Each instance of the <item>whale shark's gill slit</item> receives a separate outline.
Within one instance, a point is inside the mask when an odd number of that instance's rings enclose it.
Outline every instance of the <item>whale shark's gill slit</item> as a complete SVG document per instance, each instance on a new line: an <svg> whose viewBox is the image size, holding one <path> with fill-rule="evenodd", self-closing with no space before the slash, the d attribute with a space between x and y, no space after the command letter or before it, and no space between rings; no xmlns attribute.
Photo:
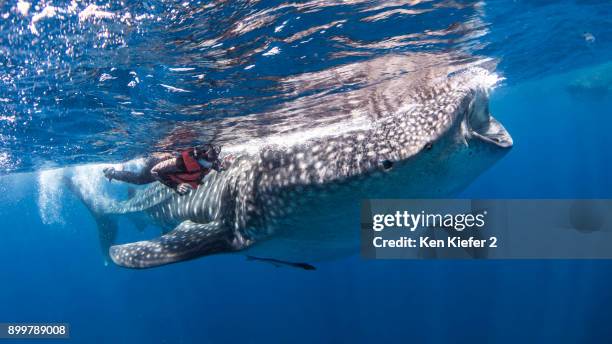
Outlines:
<svg viewBox="0 0 612 344"><path fill-rule="evenodd" d="M380 164L382 168L386 171L391 170L393 167L394 163L392 161L388 160L382 160Z"/></svg>

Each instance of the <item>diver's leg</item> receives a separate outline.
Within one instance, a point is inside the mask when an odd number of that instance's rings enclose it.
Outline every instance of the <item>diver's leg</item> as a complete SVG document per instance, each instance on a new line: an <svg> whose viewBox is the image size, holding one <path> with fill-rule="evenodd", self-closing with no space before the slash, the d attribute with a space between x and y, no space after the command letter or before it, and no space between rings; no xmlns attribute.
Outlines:
<svg viewBox="0 0 612 344"><path fill-rule="evenodd" d="M158 162L157 159L149 158L145 160L145 164L141 170L137 172L125 171L118 171L114 169L105 169L104 172L106 177L110 179L115 179L124 182L139 185L147 184L156 181L156 179L151 173L151 168Z"/></svg>
<svg viewBox="0 0 612 344"><path fill-rule="evenodd" d="M147 184L156 180L152 178L148 178L141 173L132 172L128 171L113 171L112 176L108 178L119 180L123 182L140 185Z"/></svg>

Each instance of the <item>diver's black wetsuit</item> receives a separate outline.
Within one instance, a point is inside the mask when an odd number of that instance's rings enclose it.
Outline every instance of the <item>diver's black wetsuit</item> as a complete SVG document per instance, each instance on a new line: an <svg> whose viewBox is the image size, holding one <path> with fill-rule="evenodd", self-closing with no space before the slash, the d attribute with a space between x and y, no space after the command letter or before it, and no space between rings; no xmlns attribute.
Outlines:
<svg viewBox="0 0 612 344"><path fill-rule="evenodd" d="M145 160L144 165L139 172L135 172L119 170L114 170L112 173L111 178L124 182L140 185L147 184L151 183L157 180L155 176L151 173L151 169L160 162L165 159L150 157Z"/></svg>
<svg viewBox="0 0 612 344"><path fill-rule="evenodd" d="M105 170L106 178L113 179L133 184L141 185L159 181L167 186L171 188L176 189L179 183L169 176L173 174L188 172L185 163L181 155L163 154L158 154L147 157L141 170L137 172L125 171L120 171L112 169ZM210 157L211 163L210 168L214 169L219 172L220 167L215 155L214 157ZM202 157L209 158L206 154Z"/></svg>
<svg viewBox="0 0 612 344"><path fill-rule="evenodd" d="M169 155L164 155L162 156L152 156L145 159L144 166L137 172L113 170L108 177L114 179L124 182L140 185L147 184L157 181L159 181L171 188L175 189L179 183L168 177L169 174L174 173L181 173L186 171L185 165L181 157L176 157Z"/></svg>

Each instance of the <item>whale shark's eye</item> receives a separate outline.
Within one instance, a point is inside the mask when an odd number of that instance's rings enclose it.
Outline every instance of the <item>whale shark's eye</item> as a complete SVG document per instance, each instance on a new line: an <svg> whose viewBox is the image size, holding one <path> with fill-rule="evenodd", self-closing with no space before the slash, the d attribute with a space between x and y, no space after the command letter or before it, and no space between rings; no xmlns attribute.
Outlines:
<svg viewBox="0 0 612 344"><path fill-rule="evenodd" d="M384 170L389 170L393 167L394 163L392 161L388 160L384 160L380 162L381 165Z"/></svg>
<svg viewBox="0 0 612 344"><path fill-rule="evenodd" d="M433 148L433 144L430 142L426 144L424 148L427 150L431 150Z"/></svg>

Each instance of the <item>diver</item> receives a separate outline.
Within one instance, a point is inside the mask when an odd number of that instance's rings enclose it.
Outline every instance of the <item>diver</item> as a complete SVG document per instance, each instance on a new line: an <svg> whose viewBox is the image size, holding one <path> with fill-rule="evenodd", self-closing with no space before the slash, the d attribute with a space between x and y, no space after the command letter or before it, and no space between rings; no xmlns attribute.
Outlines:
<svg viewBox="0 0 612 344"><path fill-rule="evenodd" d="M103 172L106 178L110 181L114 179L133 184L142 185L158 181L171 188L181 195L185 194L192 189L196 189L204 177L213 169L220 173L223 169L222 164L219 160L220 147L216 147L210 144L200 146L181 151L179 155L170 153L154 153L145 159L144 166L140 171L136 172L117 170L113 167L105 168Z"/></svg>

